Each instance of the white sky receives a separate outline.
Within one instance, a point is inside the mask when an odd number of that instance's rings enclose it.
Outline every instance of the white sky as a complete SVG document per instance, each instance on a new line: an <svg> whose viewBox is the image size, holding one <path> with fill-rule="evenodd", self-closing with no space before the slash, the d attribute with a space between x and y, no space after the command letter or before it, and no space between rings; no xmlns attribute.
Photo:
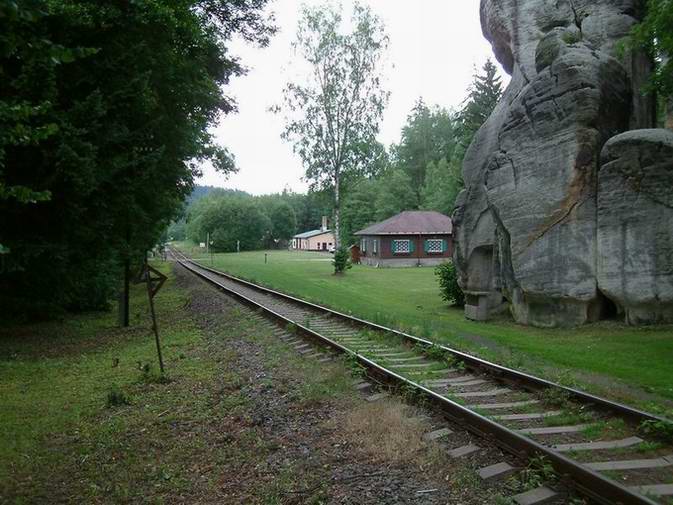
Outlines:
<svg viewBox="0 0 673 505"><path fill-rule="evenodd" d="M457 108L463 100L472 77L474 66L480 68L488 57L494 58L489 44L482 36L479 19L479 0L362 0L383 20L390 42L388 57L387 88L391 93L378 139L386 145L399 141L400 131L417 98L422 97L426 104ZM198 184L240 189L255 194L280 192L287 186L296 192L306 192L307 184L301 180L304 172L300 159L292 151L292 146L279 138L283 125L282 115L268 112L269 106L282 103L282 90L293 68L290 45L294 39L302 2L298 0L274 0L268 8L275 13L279 30L267 48L256 48L236 40L229 46L231 54L237 55L249 70L247 75L232 80L225 92L237 99L239 112L224 117L215 130L216 139L234 153L239 172L226 179L209 167L204 167L204 175ZM343 0L344 18L350 18L352 0ZM321 4L320 0L305 0L308 5Z"/></svg>

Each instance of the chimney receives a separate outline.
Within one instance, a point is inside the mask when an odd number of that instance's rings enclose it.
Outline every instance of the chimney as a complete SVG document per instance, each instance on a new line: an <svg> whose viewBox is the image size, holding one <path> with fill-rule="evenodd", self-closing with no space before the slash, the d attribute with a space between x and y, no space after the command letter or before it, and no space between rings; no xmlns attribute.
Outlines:
<svg viewBox="0 0 673 505"><path fill-rule="evenodd" d="M327 227L327 216L322 216L322 220L321 231L325 232L328 228Z"/></svg>

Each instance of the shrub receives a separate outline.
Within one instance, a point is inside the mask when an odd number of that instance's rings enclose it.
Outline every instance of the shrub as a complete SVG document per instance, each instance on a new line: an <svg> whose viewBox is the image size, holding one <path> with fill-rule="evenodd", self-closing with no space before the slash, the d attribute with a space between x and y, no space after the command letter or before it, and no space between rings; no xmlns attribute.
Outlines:
<svg viewBox="0 0 673 505"><path fill-rule="evenodd" d="M465 302L464 294L458 283L458 276L454 264L451 262L445 262L436 267L435 274L438 278L442 298L446 301L460 307L464 306Z"/></svg>
<svg viewBox="0 0 673 505"><path fill-rule="evenodd" d="M115 384L110 389L107 394L106 404L108 408L117 407L132 404L129 396Z"/></svg>
<svg viewBox="0 0 673 505"><path fill-rule="evenodd" d="M336 275L344 272L352 267L348 250L345 248L341 247L335 251L334 256L333 263Z"/></svg>

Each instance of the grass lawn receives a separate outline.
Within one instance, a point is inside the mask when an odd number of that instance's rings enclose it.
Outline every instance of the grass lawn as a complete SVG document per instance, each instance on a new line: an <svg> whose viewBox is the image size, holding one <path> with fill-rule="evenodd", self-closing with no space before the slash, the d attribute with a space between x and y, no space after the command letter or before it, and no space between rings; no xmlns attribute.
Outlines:
<svg viewBox="0 0 673 505"><path fill-rule="evenodd" d="M184 446L171 455L171 448L164 448L166 456L159 465L151 447L139 445L148 451L135 451L124 454L124 449L135 440L142 439L147 428L151 428L165 409L162 420L171 421L175 407L183 404L185 391L191 391L215 372L212 364L188 354L201 346L201 335L190 319L184 317L185 294L176 288L171 277L155 299L163 345L164 360L171 382L163 385L156 370L156 352L151 332L144 284L133 288L131 328L116 328L116 312L105 312L69 317L62 321L0 328L0 488L14 497L13 503L51 502L68 501L62 496L51 496L68 473L79 472L82 489L72 492L96 502L95 497L107 496L124 501L133 494L134 471L145 473L158 492L184 484L177 480L168 481L170 466L187 452ZM113 470L110 460L124 461L127 467L125 475ZM108 405L108 394L116 391L122 406ZM168 403L156 400L167 391L173 391L177 396ZM189 404L197 415L201 401L191 393ZM169 262L155 265L167 274L170 268ZM137 407L124 413L124 400ZM164 432L160 437L171 438L171 434Z"/></svg>
<svg viewBox="0 0 673 505"><path fill-rule="evenodd" d="M572 329L541 329L524 327L504 318L493 322L481 323L465 320L461 310L449 307L440 297L432 268L396 268L380 269L356 265L343 276L333 276L330 255L321 253L278 251L257 251L251 252L213 255L212 266L242 277L321 304L471 352L506 365L527 369L570 385L578 384L597 392L659 412L671 408L673 397L673 327L634 328L616 322L608 321ZM183 243L177 245L207 265L211 265L211 259L189 244Z"/></svg>

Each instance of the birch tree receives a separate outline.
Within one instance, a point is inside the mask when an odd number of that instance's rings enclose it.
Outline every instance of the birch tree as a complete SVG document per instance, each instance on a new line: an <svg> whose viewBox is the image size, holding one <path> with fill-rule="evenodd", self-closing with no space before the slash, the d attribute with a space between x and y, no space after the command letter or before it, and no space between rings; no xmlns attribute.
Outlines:
<svg viewBox="0 0 673 505"><path fill-rule="evenodd" d="M382 86L382 72L388 41L381 20L366 7L356 4L347 30L340 10L329 4L317 7L304 7L293 47L298 65L306 64L307 72L294 82L288 82L283 93L283 106L275 109L285 113L285 127L282 138L291 142L304 165L306 178L314 188L331 189L334 194L334 223L336 247L341 246L340 213L343 183L346 179L366 174L372 166L371 157L382 114L388 98L388 93Z"/></svg>

